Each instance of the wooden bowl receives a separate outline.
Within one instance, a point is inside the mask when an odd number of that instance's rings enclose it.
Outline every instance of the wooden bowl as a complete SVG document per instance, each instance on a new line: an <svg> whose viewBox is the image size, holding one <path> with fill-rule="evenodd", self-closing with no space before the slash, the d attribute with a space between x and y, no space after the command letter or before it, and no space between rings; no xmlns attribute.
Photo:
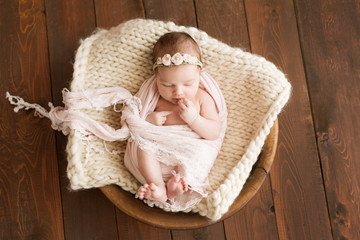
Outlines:
<svg viewBox="0 0 360 240"><path fill-rule="evenodd" d="M166 212L156 207L152 208L141 201L134 198L134 195L129 192L122 190L118 185L110 185L99 188L104 194L115 206L128 215L140 221L156 227L171 229L188 229L204 227L223 220L233 215L245 205L255 194L257 192L264 181L269 171L275 156L278 138L278 123L277 119L268 136L262 149L261 153L239 195L229 209L220 220L214 221L195 213L184 213L180 212L176 213L170 212Z"/></svg>

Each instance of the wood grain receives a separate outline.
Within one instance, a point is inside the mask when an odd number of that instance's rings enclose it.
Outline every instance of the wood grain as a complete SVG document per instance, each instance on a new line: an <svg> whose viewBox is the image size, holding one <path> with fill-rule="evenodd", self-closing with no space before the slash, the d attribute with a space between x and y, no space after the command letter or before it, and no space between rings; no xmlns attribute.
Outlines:
<svg viewBox="0 0 360 240"><path fill-rule="evenodd" d="M46 2L47 21L49 41L49 53L51 70L52 90L54 94L54 101L55 105L61 105L62 101L61 90L65 87L69 87L69 83L72 79L73 68L72 64L75 52L79 44L80 39L89 36L96 28L96 22L93 1L50 0ZM106 239L116 239L118 235L117 233L115 208L102 194L99 190L94 189L90 190L74 192L69 191L69 181L66 175L67 160L66 159L66 149L67 137L58 132L57 137L58 160L59 159L63 205L65 235L66 239L91 239L95 238Z"/></svg>
<svg viewBox="0 0 360 240"><path fill-rule="evenodd" d="M226 234L228 240L235 240L239 239L244 240L253 240L274 239L278 239L278 236L273 201L271 191L270 178L266 177L262 186L256 194L235 216L224 221L225 228Z"/></svg>
<svg viewBox="0 0 360 240"><path fill-rule="evenodd" d="M194 4L193 0L176 0L178 1L170 0L172 1L164 0L143 0L145 10L146 18L167 21L173 21L175 24L187 26L192 26L196 27L197 26L196 22L196 18Z"/></svg>
<svg viewBox="0 0 360 240"><path fill-rule="evenodd" d="M360 189L359 185L360 151L359 145L360 141L360 79L360 23L359 19L360 11L360 2L355 0L345 1L332 0L328 1L320 1L315 5L310 1L295 1L298 12L298 20L304 59L312 104L318 147L319 147L327 196L328 204L334 239L360 239Z"/></svg>
<svg viewBox="0 0 360 240"><path fill-rule="evenodd" d="M156 240L160 239L164 240L168 239L172 239L170 230L161 228L153 227L147 224L141 222L129 217L124 213L119 210L117 216L118 227L119 235L119 240L126 239L132 240L133 239L143 239Z"/></svg>
<svg viewBox="0 0 360 240"><path fill-rule="evenodd" d="M245 15L244 6L243 0L225 0L221 1L213 0L196 0L196 7L199 29L206 31L209 35L226 43L233 47L239 47L245 50L249 51L250 49L249 38L247 26L247 20Z"/></svg>
<svg viewBox="0 0 360 240"><path fill-rule="evenodd" d="M0 1L0 63L1 90L0 107L0 157L0 239L64 239L63 230L60 190L58 175L58 170L55 145L55 136L48 121L38 118L34 118L33 112L22 111L15 113L5 96L6 90L15 95L19 95L31 102L37 102L44 105L51 100L51 87L49 79L49 72L46 29L43 1Z"/></svg>
<svg viewBox="0 0 360 240"><path fill-rule="evenodd" d="M195 229L196 230L173 230L172 233L172 239L175 240L190 240L194 239L219 240L226 239L224 230L223 221L221 221L217 223L207 227Z"/></svg>
<svg viewBox="0 0 360 240"><path fill-rule="evenodd" d="M301 54L294 9L292 2L284 0L262 1L250 1L246 0L245 3L249 26L250 40L253 52L263 56L277 65L284 71L293 87L292 96L284 111L279 118L279 139L277 155L270 174L274 200L275 212L280 239L331 239L331 231L328 216L319 160L317 156L317 151L314 136L313 125L310 106Z"/></svg>
<svg viewBox="0 0 360 240"><path fill-rule="evenodd" d="M96 18L97 26L103 28L108 28L113 27L127 20L138 18L144 18L145 16L144 8L141 0L124 0L120 1L116 0L95 0Z"/></svg>

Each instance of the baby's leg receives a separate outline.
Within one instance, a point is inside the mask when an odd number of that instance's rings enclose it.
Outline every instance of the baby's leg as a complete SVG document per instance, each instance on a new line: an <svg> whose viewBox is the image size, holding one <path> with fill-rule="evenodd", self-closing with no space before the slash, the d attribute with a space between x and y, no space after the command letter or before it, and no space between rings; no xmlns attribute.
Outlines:
<svg viewBox="0 0 360 240"><path fill-rule="evenodd" d="M153 200L161 202L165 202L167 200L166 189L165 184L163 180L162 175L160 164L156 159L154 155L150 153L143 151L139 147L137 151L138 159L139 169L141 173L145 179L148 184L144 184L140 189L139 196L140 199L147 198L145 199Z"/></svg>
<svg viewBox="0 0 360 240"><path fill-rule="evenodd" d="M171 179L170 178L166 184L167 192L167 196L169 199L172 198L176 197L182 194L188 190L188 186L184 179L177 176L173 176Z"/></svg>

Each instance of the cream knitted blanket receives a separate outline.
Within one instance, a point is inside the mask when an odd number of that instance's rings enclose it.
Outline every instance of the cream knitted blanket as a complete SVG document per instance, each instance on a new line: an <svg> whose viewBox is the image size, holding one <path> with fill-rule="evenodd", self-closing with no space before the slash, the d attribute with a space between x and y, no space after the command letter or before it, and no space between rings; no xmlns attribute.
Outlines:
<svg viewBox="0 0 360 240"><path fill-rule="evenodd" d="M71 92L79 92L89 89L97 89L120 86L128 90L134 95L138 90L144 80L149 78L153 74L151 56L153 45L160 36L169 31L183 31L189 33L197 42L201 50L202 58L207 72L215 78L223 93L228 109L228 125L222 148L209 174L209 182L208 197L188 210L215 220L220 218L226 212L240 192L260 152L266 138L278 115L290 96L291 87L283 73L272 64L261 57L245 52L238 48L233 48L209 36L204 32L192 27L178 26L171 22L165 22L152 20L137 19L131 20L109 30L98 30L91 36L83 41L76 54L73 78L71 85ZM70 180L72 190L99 187L114 183L125 190L135 194L140 185L124 166L124 153L126 146L126 142L107 142L85 138L81 138L72 131L69 136L67 145L68 161L67 173ZM105 123L116 129L121 129L119 114L111 107L101 111L83 110L83 113L98 121Z"/></svg>

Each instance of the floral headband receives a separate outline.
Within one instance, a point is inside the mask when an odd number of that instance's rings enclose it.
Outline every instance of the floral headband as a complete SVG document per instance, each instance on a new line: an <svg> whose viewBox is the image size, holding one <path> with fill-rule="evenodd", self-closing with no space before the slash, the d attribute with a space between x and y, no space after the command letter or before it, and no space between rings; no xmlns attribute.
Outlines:
<svg viewBox="0 0 360 240"><path fill-rule="evenodd" d="M169 66L174 65L176 66L184 64L199 65L202 69L203 65L200 60L196 57L185 53L186 54L183 54L178 52L171 56L170 54L166 54L162 57L158 57L156 61L153 66L153 70L160 66Z"/></svg>

